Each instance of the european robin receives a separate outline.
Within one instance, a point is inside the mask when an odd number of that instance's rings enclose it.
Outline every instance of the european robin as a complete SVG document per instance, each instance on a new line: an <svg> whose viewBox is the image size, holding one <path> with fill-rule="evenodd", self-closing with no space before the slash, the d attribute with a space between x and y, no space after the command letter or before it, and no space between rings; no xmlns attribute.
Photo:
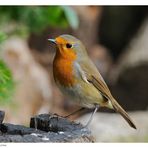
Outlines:
<svg viewBox="0 0 148 148"><path fill-rule="evenodd" d="M121 114L124 119L128 122L130 126L136 129L135 125L127 113L118 103L114 98L111 93L109 89L101 75L89 57L85 48L82 42L76 38L70 35L61 35L54 39L47 39L51 42L55 43L57 48L56 49L56 54L54 58L53 65L53 73L56 84L57 84L63 93L69 95L71 99L77 103L81 106L87 108L94 108L94 111L87 125L89 124L92 119L93 116L100 106L101 107L106 107L110 109L114 109L117 112Z"/></svg>

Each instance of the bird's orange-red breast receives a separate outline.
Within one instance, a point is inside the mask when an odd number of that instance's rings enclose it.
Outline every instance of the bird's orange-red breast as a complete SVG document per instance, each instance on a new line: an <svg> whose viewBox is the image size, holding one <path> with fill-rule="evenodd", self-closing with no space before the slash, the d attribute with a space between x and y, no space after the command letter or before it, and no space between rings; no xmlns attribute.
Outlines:
<svg viewBox="0 0 148 148"><path fill-rule="evenodd" d="M60 37L58 37L57 39L56 37L56 42L58 46L58 47L55 58L54 57L53 67L53 71L55 80L59 82L61 84L66 87L74 85L75 82L73 72L73 63L76 59L77 55L71 50L67 50L67 46L64 47L62 46L67 44L67 42L64 38Z"/></svg>
<svg viewBox="0 0 148 148"><path fill-rule="evenodd" d="M49 39L49 41L54 42L56 45L56 54L53 63L53 73L55 81L63 93L69 95L71 99L81 106L88 108L105 107L112 109L120 113L129 124L132 127L136 129L135 125L129 116L126 112L118 103L113 97L108 87L100 74L98 70L89 57L84 46L81 41L74 37L70 35L61 35L54 39Z"/></svg>

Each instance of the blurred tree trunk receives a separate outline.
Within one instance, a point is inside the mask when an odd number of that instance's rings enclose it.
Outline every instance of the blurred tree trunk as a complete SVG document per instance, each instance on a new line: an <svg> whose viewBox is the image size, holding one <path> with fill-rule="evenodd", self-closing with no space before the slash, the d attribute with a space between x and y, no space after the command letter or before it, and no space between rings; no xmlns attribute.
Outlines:
<svg viewBox="0 0 148 148"><path fill-rule="evenodd" d="M148 13L148 7L138 6L105 6L103 7L102 16L100 22L99 30L98 35L99 33L99 40L100 44L104 45L110 51L113 58L115 62L116 62L126 47L139 29L146 17Z"/></svg>
<svg viewBox="0 0 148 148"><path fill-rule="evenodd" d="M148 40L147 42L148 36L148 18L147 18L140 29L137 35L131 42L122 55L119 60L118 66L116 70L112 74L112 78L110 78L115 80L115 85L114 83L113 91L116 97L119 98L119 102L125 106L125 109L132 110L144 110L148 108L148 90L147 92L148 84Z"/></svg>
<svg viewBox="0 0 148 148"><path fill-rule="evenodd" d="M92 47L98 43L98 36L97 32L98 34L99 24L100 20L102 11L102 7L94 6L76 6L74 7L76 11L78 14L80 21L79 27L78 30L74 31L74 34L81 39L81 40L85 45L88 48L86 49L91 51Z"/></svg>

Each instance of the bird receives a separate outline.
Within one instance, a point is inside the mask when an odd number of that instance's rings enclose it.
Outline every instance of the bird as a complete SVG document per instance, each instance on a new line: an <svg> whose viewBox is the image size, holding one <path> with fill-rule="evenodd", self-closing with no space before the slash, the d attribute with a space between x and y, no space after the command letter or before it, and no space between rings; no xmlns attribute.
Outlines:
<svg viewBox="0 0 148 148"><path fill-rule="evenodd" d="M108 87L96 66L95 65L89 57L89 56L85 47L81 41L75 37L71 35L67 34L62 34L64 35L60 35L53 39L49 38L48 40L56 45L56 51L55 56L53 62L53 73L54 79L57 85L62 92L67 95L76 103L83 108L94 109L94 110L87 124L88 125L89 125L94 115L98 110L101 107L105 107L114 110L120 114L127 122L132 128L137 129L136 126L130 117L127 113L119 104L112 95Z"/></svg>

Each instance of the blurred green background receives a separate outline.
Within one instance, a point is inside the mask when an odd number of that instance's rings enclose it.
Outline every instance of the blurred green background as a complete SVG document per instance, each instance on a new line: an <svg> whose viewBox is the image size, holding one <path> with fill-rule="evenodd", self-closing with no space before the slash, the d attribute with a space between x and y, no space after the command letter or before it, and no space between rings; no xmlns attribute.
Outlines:
<svg viewBox="0 0 148 148"><path fill-rule="evenodd" d="M20 7L16 6L12 7L10 6L6 6L4 7L0 7L0 15L1 21L0 26L0 30L2 30L0 33L0 44L12 35L17 35L26 38L32 33L41 34L46 28L50 26L55 27L66 28L70 25L75 30L78 26L78 18L74 10L69 7L63 6L59 6L41 7L35 6L37 7L26 7L24 6ZM11 72L4 62L1 59L0 62L0 104L7 102L8 104L10 100L8 98L12 95L12 91L14 91L14 83L13 81Z"/></svg>

